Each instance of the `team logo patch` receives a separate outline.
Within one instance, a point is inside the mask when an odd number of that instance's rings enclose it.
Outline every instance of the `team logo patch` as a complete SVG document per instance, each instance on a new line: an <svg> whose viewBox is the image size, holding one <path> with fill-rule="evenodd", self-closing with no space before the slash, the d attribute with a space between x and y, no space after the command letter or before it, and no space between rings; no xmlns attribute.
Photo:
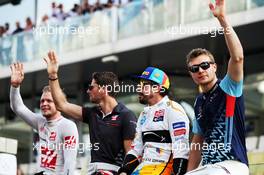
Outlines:
<svg viewBox="0 0 264 175"><path fill-rule="evenodd" d="M153 117L153 122L157 122L162 121L164 120L164 116L165 110L164 109L160 109L162 110L155 111L154 118Z"/></svg>
<svg viewBox="0 0 264 175"><path fill-rule="evenodd" d="M159 148L156 148L156 152L161 155L163 153L163 149Z"/></svg>
<svg viewBox="0 0 264 175"><path fill-rule="evenodd" d="M49 139L51 141L55 141L56 137L56 132L51 132Z"/></svg>
<svg viewBox="0 0 264 175"><path fill-rule="evenodd" d="M113 121L116 121L118 117L118 115L115 115L111 117L112 122Z"/></svg>
<svg viewBox="0 0 264 175"><path fill-rule="evenodd" d="M145 71L141 74L144 75L148 76L150 72L146 71Z"/></svg>
<svg viewBox="0 0 264 175"><path fill-rule="evenodd" d="M185 122L175 122L177 123L173 123L172 126L174 130L174 136L178 136L186 134L186 126Z"/></svg>
<svg viewBox="0 0 264 175"><path fill-rule="evenodd" d="M157 72L154 76L157 78L159 78L160 74L158 73Z"/></svg>
<svg viewBox="0 0 264 175"><path fill-rule="evenodd" d="M64 138L65 147L67 148L73 148L74 147L76 143L76 139L75 136L67 136L65 137Z"/></svg>
<svg viewBox="0 0 264 175"><path fill-rule="evenodd" d="M172 124L173 128L174 129L185 128L185 122L177 122Z"/></svg>
<svg viewBox="0 0 264 175"><path fill-rule="evenodd" d="M41 164L40 166L45 168L54 169L55 169L57 160L57 154L55 150L52 150L47 147L45 147L41 146Z"/></svg>

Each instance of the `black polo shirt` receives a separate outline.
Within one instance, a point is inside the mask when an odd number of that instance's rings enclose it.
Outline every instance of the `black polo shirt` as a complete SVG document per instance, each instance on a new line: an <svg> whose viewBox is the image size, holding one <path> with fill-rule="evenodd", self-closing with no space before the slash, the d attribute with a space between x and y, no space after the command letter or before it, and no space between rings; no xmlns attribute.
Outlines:
<svg viewBox="0 0 264 175"><path fill-rule="evenodd" d="M83 108L82 113L83 118L83 122L89 124L90 141L92 145L91 154L91 162L100 162L113 164L118 166L122 166L121 165L124 159L125 153L123 141L128 139L132 139L135 137L136 127L136 122L137 120L135 114L125 107L122 103L118 103L111 113L103 117L103 114L99 107L97 106L90 108Z"/></svg>

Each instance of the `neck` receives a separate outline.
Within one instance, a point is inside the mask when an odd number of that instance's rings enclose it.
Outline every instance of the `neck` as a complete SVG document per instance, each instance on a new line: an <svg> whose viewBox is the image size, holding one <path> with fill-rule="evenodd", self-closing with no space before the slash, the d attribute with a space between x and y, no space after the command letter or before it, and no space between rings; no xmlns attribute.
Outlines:
<svg viewBox="0 0 264 175"><path fill-rule="evenodd" d="M214 81L212 81L207 84L201 85L202 92L206 93L207 92L211 90L217 81L217 80L216 76L213 80Z"/></svg>
<svg viewBox="0 0 264 175"><path fill-rule="evenodd" d="M162 96L157 94L158 95L154 95L151 99L150 98L148 102L149 106L152 106L156 104L162 100L164 98Z"/></svg>
<svg viewBox="0 0 264 175"><path fill-rule="evenodd" d="M107 114L113 111L113 110L117 105L118 104L115 98L111 97L112 96L108 96L100 102L99 105L101 108L103 113L106 114Z"/></svg>
<svg viewBox="0 0 264 175"><path fill-rule="evenodd" d="M56 114L52 116L47 118L46 116L47 121L50 121L61 118L62 117L60 112L57 112Z"/></svg>

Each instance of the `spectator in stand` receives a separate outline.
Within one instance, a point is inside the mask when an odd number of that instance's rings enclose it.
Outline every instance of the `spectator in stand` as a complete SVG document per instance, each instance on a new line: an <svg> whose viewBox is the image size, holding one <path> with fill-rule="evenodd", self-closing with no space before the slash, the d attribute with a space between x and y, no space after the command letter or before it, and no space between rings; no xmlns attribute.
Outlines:
<svg viewBox="0 0 264 175"><path fill-rule="evenodd" d="M127 4L133 1L131 0L114 0L113 4L119 7Z"/></svg>
<svg viewBox="0 0 264 175"><path fill-rule="evenodd" d="M88 0L84 0L86 1L83 1L82 8L82 15L84 15L89 14L93 12L93 7L89 4Z"/></svg>
<svg viewBox="0 0 264 175"><path fill-rule="evenodd" d="M93 11L96 12L94 11L99 11L103 10L103 6L100 2L100 0L97 0L94 6Z"/></svg>
<svg viewBox="0 0 264 175"><path fill-rule="evenodd" d="M18 35L17 37L17 41L16 56L21 62L25 61L26 57L25 59L24 43L24 36L22 35ZM20 24L17 20L16 25L16 29L11 33L14 35L20 33L24 31L24 29L20 27Z"/></svg>
<svg viewBox="0 0 264 175"><path fill-rule="evenodd" d="M5 28L2 26L0 26L0 37L4 37L3 36L5 32Z"/></svg>
<svg viewBox="0 0 264 175"><path fill-rule="evenodd" d="M19 22L17 20L16 24L16 28L12 33L12 34L16 34L24 31L23 27L22 29Z"/></svg>
<svg viewBox="0 0 264 175"><path fill-rule="evenodd" d="M40 26L41 25L47 25L48 23L49 18L47 14L45 14L42 18Z"/></svg>
<svg viewBox="0 0 264 175"><path fill-rule="evenodd" d="M8 35L10 34L10 28L9 23L5 23L5 34Z"/></svg>
<svg viewBox="0 0 264 175"><path fill-rule="evenodd" d="M103 4L104 8L111 8L113 5L113 0L108 0L106 4Z"/></svg>
<svg viewBox="0 0 264 175"><path fill-rule="evenodd" d="M24 30L25 31L31 31L33 29L34 25L31 19L29 18L31 17L27 17L26 20L26 26Z"/></svg>
<svg viewBox="0 0 264 175"><path fill-rule="evenodd" d="M58 21L60 22L64 21L67 17L67 15L64 11L64 9L63 4L59 4L58 9L59 10L57 16L56 16Z"/></svg>
<svg viewBox="0 0 264 175"><path fill-rule="evenodd" d="M54 3L53 1L51 5L52 11L52 17L56 18L58 13L58 9L57 9L55 1Z"/></svg>
<svg viewBox="0 0 264 175"><path fill-rule="evenodd" d="M69 17L72 17L79 16L79 12L78 14L80 7L80 5L76 4L75 3L73 8L72 8L68 14Z"/></svg>

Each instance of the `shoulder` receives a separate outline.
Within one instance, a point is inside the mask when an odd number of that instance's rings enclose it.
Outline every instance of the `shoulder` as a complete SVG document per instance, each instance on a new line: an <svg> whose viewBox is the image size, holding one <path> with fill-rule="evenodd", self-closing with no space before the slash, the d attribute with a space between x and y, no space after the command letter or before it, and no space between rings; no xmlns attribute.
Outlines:
<svg viewBox="0 0 264 175"><path fill-rule="evenodd" d="M187 115L183 107L178 103L174 101L171 100L167 102L167 108L166 110L168 111L168 115L167 117L173 120L189 122L188 116Z"/></svg>
<svg viewBox="0 0 264 175"><path fill-rule="evenodd" d="M98 109L98 107L96 106L92 106L94 107L83 107L82 109L83 115L91 115L93 113L97 113Z"/></svg>
<svg viewBox="0 0 264 175"><path fill-rule="evenodd" d="M178 103L172 100L168 100L166 104L167 109L172 112L178 112L183 114L186 115L184 110L182 106Z"/></svg>
<svg viewBox="0 0 264 175"><path fill-rule="evenodd" d="M119 106L118 105L119 109L119 112L118 110L119 114L119 116L120 114L122 118L123 116L126 117L132 118L136 118L135 114L133 113L135 112L133 112L127 108L124 104L120 103L118 104Z"/></svg>
<svg viewBox="0 0 264 175"><path fill-rule="evenodd" d="M36 113L36 116L38 125L43 125L48 122L47 121L47 120L43 115L39 114Z"/></svg>
<svg viewBox="0 0 264 175"><path fill-rule="evenodd" d="M67 130L67 127L76 127L76 126L75 122L71 121L71 120L66 118L62 116L62 117L60 125L66 127Z"/></svg>
<svg viewBox="0 0 264 175"><path fill-rule="evenodd" d="M238 82L231 79L231 78L227 73L223 80L221 80L220 85L221 89L227 94L235 97L240 97L242 95L243 83L243 78L242 80Z"/></svg>

